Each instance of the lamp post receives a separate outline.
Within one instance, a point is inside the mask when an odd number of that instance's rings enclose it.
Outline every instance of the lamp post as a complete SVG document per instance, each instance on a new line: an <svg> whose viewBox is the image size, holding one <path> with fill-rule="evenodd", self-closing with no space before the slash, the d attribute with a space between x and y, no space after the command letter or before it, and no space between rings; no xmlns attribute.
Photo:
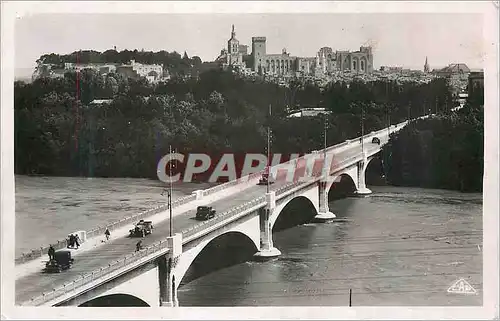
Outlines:
<svg viewBox="0 0 500 321"><path fill-rule="evenodd" d="M364 106L362 103L361 108L361 140L362 154L364 158Z"/></svg>
<svg viewBox="0 0 500 321"><path fill-rule="evenodd" d="M271 114L272 107L273 106L269 105L269 118L267 126L267 167L266 169L267 173L267 177L266 192L269 193L270 191L270 138L271 132L270 128Z"/></svg>
<svg viewBox="0 0 500 321"><path fill-rule="evenodd" d="M173 233L172 228L172 197L173 191L172 172L172 168L176 165L170 164L169 167L169 174L170 178L169 187L163 190L164 191L160 194L163 196L165 195L165 192L167 192L168 201L169 215L169 235L171 238ZM170 144L169 146L169 153L171 157L172 155L172 149ZM170 159L170 162L172 162L172 159Z"/></svg>
<svg viewBox="0 0 500 321"><path fill-rule="evenodd" d="M388 125L387 126L388 134L388 138L389 140L390 132L391 123L390 118L390 113L389 98L388 89L389 81L388 81L384 84L386 84L386 105L387 121ZM392 85L392 82L391 83ZM391 87L392 89L392 86ZM392 93L392 90L391 91Z"/></svg>
<svg viewBox="0 0 500 321"><path fill-rule="evenodd" d="M323 132L324 140L323 159L325 170L327 165L326 160L327 140L327 128L328 130L327 115L326 111L325 109L324 118L324 134ZM326 177L325 178L326 180L327 174L327 170L324 171Z"/></svg>
<svg viewBox="0 0 500 321"><path fill-rule="evenodd" d="M411 100L408 105L408 124L410 123L411 117Z"/></svg>
<svg viewBox="0 0 500 321"><path fill-rule="evenodd" d="M386 110L387 114L387 119L388 124L387 126L388 134L388 138L389 140L390 132L391 123L390 118L390 107L388 103L387 102Z"/></svg>
<svg viewBox="0 0 500 321"><path fill-rule="evenodd" d="M170 167L169 165L169 173L170 177L169 192L168 198L169 204L169 224L170 222L169 231L169 236L172 237L172 195L173 191L172 172L172 166L174 166L175 165L171 165ZM169 146L169 152L171 156L172 154L172 149L170 144Z"/></svg>

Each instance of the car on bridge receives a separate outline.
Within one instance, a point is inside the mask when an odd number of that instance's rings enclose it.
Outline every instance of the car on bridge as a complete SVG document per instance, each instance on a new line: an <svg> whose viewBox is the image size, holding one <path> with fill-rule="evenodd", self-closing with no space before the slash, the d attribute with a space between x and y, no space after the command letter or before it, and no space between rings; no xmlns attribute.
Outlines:
<svg viewBox="0 0 500 321"><path fill-rule="evenodd" d="M129 230L130 235L128 236L133 237L144 237L147 235L152 233L153 228L152 221L148 221L140 220L135 226L133 229Z"/></svg>
<svg viewBox="0 0 500 321"><path fill-rule="evenodd" d="M210 219L214 217L217 211L210 206L199 206L197 207L196 220L206 220Z"/></svg>
<svg viewBox="0 0 500 321"><path fill-rule="evenodd" d="M380 139L377 137L373 137L372 142L373 144L377 144L380 145Z"/></svg>
<svg viewBox="0 0 500 321"><path fill-rule="evenodd" d="M274 182L273 178L269 176L269 173L263 173L257 185L262 185L273 184Z"/></svg>
<svg viewBox="0 0 500 321"><path fill-rule="evenodd" d="M71 255L71 251L67 250L60 250L55 252L53 256L46 264L45 268L45 272L50 273L60 273L64 270L71 268L72 264L73 264L74 260Z"/></svg>

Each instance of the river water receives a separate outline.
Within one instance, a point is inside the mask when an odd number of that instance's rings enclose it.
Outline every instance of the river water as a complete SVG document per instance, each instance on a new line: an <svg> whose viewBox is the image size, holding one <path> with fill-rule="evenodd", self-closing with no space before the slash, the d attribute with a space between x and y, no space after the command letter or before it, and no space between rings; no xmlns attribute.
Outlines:
<svg viewBox="0 0 500 321"><path fill-rule="evenodd" d="M274 234L274 244L283 254L271 262L259 263L250 261L214 272L191 282L179 289L179 301L182 306L348 306L350 288L352 292L352 306L435 305L482 305L482 194L461 194L457 192L416 188L382 187L370 187L374 194L366 198L346 198L331 202L330 209L342 220L330 223L306 223ZM476 289L478 295L470 295L447 293L448 288L462 277Z"/></svg>
<svg viewBox="0 0 500 321"><path fill-rule="evenodd" d="M340 220L328 223L307 223L273 233L274 245L283 253L279 258L263 263L253 262L250 255L247 261L209 273L182 286L178 292L180 306L348 306L350 289L352 289L352 306L431 305L482 305L482 195L416 188L372 186L372 196L364 198L344 198L330 203L330 208ZM86 224L92 227L105 216L112 220L123 215L122 209L132 212L139 208L145 208L165 199L160 196L162 187L155 182L133 179L93 179L16 177L16 251L30 247L32 242L19 242L19 235L31 235L36 239L45 240L40 231L57 234L56 229L66 223L61 218L75 220L76 225ZM447 293L448 288L463 277L478 293L470 295ZM190 190L205 187L198 185L184 187L177 194L188 194ZM61 201L67 210L60 212Z"/></svg>

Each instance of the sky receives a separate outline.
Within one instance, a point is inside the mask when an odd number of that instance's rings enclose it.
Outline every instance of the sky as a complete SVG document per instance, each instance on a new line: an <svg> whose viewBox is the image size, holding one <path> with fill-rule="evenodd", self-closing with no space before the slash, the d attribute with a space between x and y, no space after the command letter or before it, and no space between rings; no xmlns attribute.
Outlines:
<svg viewBox="0 0 500 321"><path fill-rule="evenodd" d="M422 69L427 55L431 69L445 66L451 63L465 63L471 68L483 68L482 32L483 26L482 15L470 13L394 13L258 14L41 14L17 18L15 24L15 70L33 68L37 59L42 55L48 53L66 54L80 49L103 51L117 47L118 51L128 49L187 52L189 56L198 55L204 61L213 61L227 44L233 23L240 44L247 44L251 52L251 36L267 36L267 53L279 53L284 47L293 56L313 57L321 47L330 47L334 50L344 50L357 51L361 45L372 45L374 55L374 67L387 66L401 66L414 69Z"/></svg>

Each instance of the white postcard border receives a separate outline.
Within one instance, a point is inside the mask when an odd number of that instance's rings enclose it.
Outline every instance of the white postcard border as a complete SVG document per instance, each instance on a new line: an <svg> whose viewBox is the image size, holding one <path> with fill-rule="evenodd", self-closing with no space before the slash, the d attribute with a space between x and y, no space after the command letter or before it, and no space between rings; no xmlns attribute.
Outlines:
<svg viewBox="0 0 500 321"><path fill-rule="evenodd" d="M499 135L498 58L498 1L479 2L405 2L387 1L382 4L374 1L366 2L287 2L283 1L269 2L247 1L239 2L221 1L217 2L201 1L169 2L151 1L130 2L44 1L36 2L20 1L16 2L2 2L1 31L2 48L1 65L1 221L1 277L2 319L97 319L242 319L273 318L294 319L348 319L367 318L400 319L404 318L421 319L455 319L498 318L498 286L499 282L498 255L499 251L498 238L498 194ZM382 13L417 12L482 13L484 17L485 123L485 162L483 218L484 235L483 242L483 307L356 307L350 308L328 307L297 307L275 308L266 307L232 308L141 308L87 308L46 308L14 307L14 228L15 224L13 131L14 27L15 18L39 13L58 13L68 13L258 13Z"/></svg>

